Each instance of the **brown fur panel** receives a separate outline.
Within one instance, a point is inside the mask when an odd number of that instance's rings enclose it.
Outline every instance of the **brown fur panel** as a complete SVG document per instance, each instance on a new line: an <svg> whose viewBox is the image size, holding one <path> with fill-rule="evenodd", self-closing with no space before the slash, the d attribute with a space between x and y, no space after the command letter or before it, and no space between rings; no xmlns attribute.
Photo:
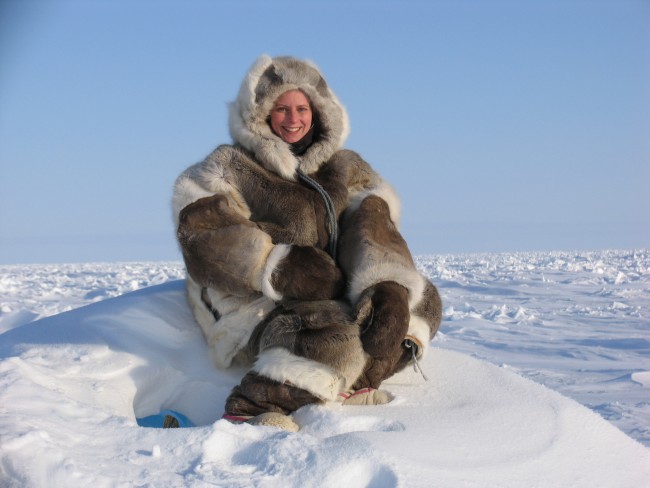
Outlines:
<svg viewBox="0 0 650 488"><path fill-rule="evenodd" d="M351 150L343 149L334 154L334 155L328 163L329 166L333 168L341 175L341 179L345 182L346 186L350 192L356 193L374 188L380 185L382 181L380 177L372 168L359 154Z"/></svg>
<svg viewBox="0 0 650 488"><path fill-rule="evenodd" d="M284 414L290 413L305 405L320 402L318 398L305 390L269 379L254 372L248 372L239 385L234 388L226 401L225 414L240 416L255 416L267 412L276 412Z"/></svg>
<svg viewBox="0 0 650 488"><path fill-rule="evenodd" d="M305 300L324 300L337 298L343 294L345 285L345 278L330 256L322 250L312 247L292 246L287 256L279 262L272 275L271 284L284 298L289 298Z"/></svg>
<svg viewBox="0 0 650 488"><path fill-rule="evenodd" d="M306 245L325 248L329 240L326 209L322 198L315 190L300 183L285 180L257 164L245 150L238 148L230 162L231 172L236 176L236 184L251 213L250 219L272 237L274 243ZM341 214L347 203L347 189L344 175L329 163L323 162L320 171L310 175L324 187L334 202L337 215Z"/></svg>
<svg viewBox="0 0 650 488"><path fill-rule="evenodd" d="M364 199L359 208L353 215L346 217L339 245L339 260L344 269L352 271L364 266L364 262L375 264L385 262L397 263L401 264L407 269L414 269L414 264L408 246L390 218L390 212L387 202L373 194Z"/></svg>
<svg viewBox="0 0 650 488"><path fill-rule="evenodd" d="M326 164L322 164L317 172L309 175L321 184L332 199L338 218L348 205L349 190L348 187L350 183L351 174L357 167L356 160L363 162L359 156L351 151L347 150L337 152Z"/></svg>
<svg viewBox="0 0 650 488"><path fill-rule="evenodd" d="M240 150L237 158L231 162L234 173L238 175L237 185L251 212L250 219L254 222L265 232L270 235L274 243L309 245L327 245L327 236L325 225L325 208L317 198L314 192L297 183L285 180L260 166L252 160L248 154Z"/></svg>
<svg viewBox="0 0 650 488"><path fill-rule="evenodd" d="M270 237L258 229L256 225L230 209L226 198L222 194L203 198L185 207L180 214L177 234L189 275L201 286L212 287L237 295L245 295L259 290L261 283L263 267L272 245Z"/></svg>

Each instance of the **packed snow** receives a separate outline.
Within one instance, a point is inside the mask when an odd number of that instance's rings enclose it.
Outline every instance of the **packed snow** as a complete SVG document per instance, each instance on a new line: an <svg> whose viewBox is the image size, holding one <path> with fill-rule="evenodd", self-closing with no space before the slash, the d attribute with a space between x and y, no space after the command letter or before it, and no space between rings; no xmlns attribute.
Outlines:
<svg viewBox="0 0 650 488"><path fill-rule="evenodd" d="M293 434L270 428L236 425L220 419L225 398L244 372L240 370L218 371L210 365L205 344L184 300L182 263L0 265L0 486L380 486L494 486L641 487L650 485L650 250L417 256L417 266L439 287L444 303L443 325L422 365L429 381L409 368L384 384L395 397L389 405L371 407L309 406L294 414L301 431ZM184 413L197 427L165 430L139 427L135 420L168 408Z"/></svg>

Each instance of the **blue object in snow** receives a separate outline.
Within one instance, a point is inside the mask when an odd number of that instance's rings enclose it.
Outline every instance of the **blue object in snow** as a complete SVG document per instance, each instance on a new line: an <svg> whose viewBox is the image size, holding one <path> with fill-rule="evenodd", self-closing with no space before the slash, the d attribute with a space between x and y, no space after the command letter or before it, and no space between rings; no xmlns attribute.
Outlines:
<svg viewBox="0 0 650 488"><path fill-rule="evenodd" d="M166 416L172 416L178 421L179 427L194 427L194 425L186 416L175 411L166 409L157 414L141 418L136 419L138 425L142 427L155 428L163 428L164 422Z"/></svg>

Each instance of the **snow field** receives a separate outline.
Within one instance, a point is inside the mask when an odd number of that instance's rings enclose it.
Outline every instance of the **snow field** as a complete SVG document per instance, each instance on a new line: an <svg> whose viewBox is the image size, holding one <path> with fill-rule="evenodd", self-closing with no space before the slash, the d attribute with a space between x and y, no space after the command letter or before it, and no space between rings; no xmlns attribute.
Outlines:
<svg viewBox="0 0 650 488"><path fill-rule="evenodd" d="M0 486L376 486L568 486L639 487L650 478L650 452L630 437L648 445L650 369L649 351L650 257L647 250L417 257L417 264L441 290L445 307L444 322L423 365L430 382L409 369L390 379L384 387L396 397L390 404L378 407L309 406L295 413L301 431L297 434L219 421L226 395L244 372L240 370L216 371L210 364L204 341L185 304L181 263L98 264L0 267L0 347ZM138 428L134 419L158 412L167 407L186 413L199 428L166 430ZM101 300L143 287L149 287L114 299ZM555 391L576 399L592 412Z"/></svg>
<svg viewBox="0 0 650 488"><path fill-rule="evenodd" d="M610 251L417 256L416 264L439 288L444 302L444 322L434 344L466 353L509 369L558 391L584 404L645 445L650 446L650 395L647 377L650 372L650 250ZM51 315L149 286L184 277L185 271L181 262L155 263L107 263L40 265L0 265L0 332Z"/></svg>

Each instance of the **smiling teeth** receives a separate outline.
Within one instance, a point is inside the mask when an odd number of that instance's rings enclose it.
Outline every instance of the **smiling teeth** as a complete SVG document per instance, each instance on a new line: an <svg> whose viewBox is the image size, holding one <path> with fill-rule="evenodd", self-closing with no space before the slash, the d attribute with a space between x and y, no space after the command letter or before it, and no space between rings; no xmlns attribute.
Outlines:
<svg viewBox="0 0 650 488"><path fill-rule="evenodd" d="M297 132L301 129L299 128L286 128L284 129L288 132Z"/></svg>

